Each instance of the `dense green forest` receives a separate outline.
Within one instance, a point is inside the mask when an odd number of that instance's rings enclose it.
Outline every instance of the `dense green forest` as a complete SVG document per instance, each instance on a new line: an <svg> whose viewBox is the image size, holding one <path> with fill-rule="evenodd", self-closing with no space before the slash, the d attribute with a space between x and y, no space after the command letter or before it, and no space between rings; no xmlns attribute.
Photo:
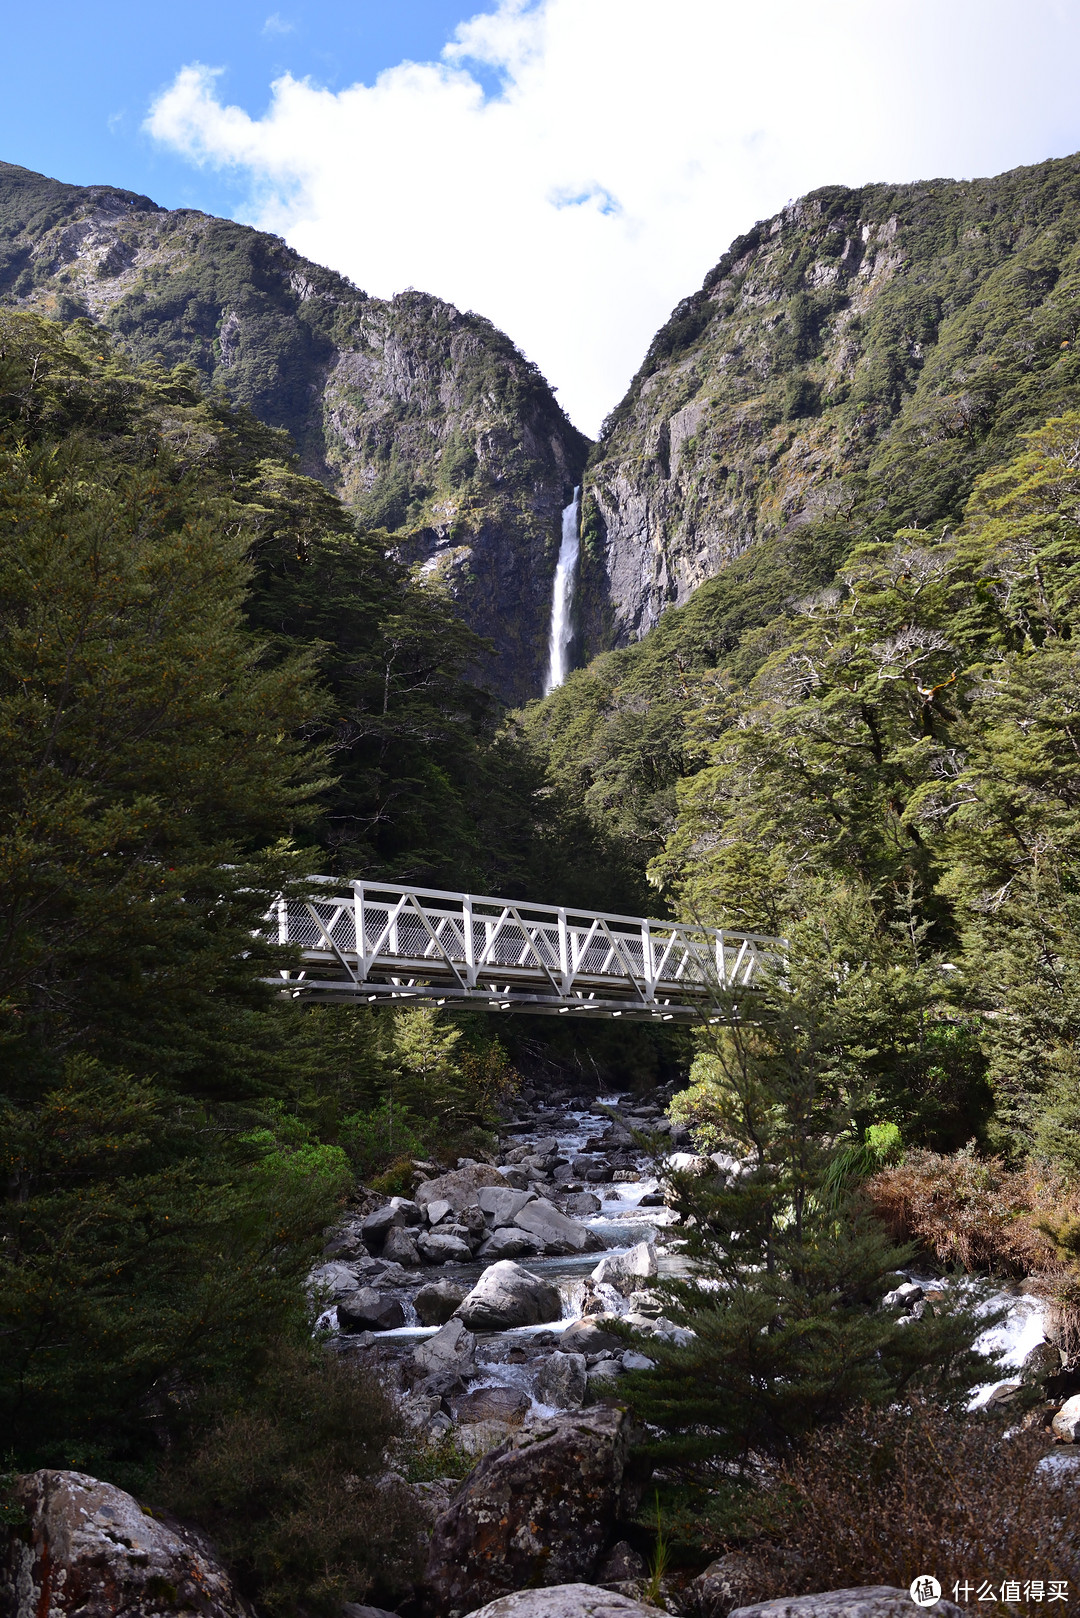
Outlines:
<svg viewBox="0 0 1080 1618"><path fill-rule="evenodd" d="M184 1417L166 1390L248 1385L253 1367L306 1330L302 1278L347 1187L435 1144L451 1157L483 1136L513 1068L482 1023L442 1030L424 1013L385 1019L325 1009L308 1016L263 985L271 957L258 929L274 894L311 871L348 870L498 891L607 896L619 860L514 739L499 733L491 701L462 678L476 645L435 588L421 589L386 554L385 535L357 531L335 498L296 471L287 438L203 389L189 368L131 367L88 322L62 329L33 316L4 314L0 328L0 701L3 903L0 997L3 1155L1 1448L19 1464L138 1465L160 1424Z"/></svg>

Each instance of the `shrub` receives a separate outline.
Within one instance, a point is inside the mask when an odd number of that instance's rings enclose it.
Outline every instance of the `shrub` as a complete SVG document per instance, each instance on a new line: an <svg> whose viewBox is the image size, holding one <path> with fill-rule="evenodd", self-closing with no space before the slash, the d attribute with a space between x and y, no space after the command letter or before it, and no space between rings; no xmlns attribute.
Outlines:
<svg viewBox="0 0 1080 1618"><path fill-rule="evenodd" d="M282 1347L242 1403L221 1407L203 1427L203 1437L161 1475L157 1492L160 1502L205 1528L213 1537L242 1589L271 1618L296 1612L337 1614L344 1600L363 1602L371 1592L386 1605L416 1575L421 1557L421 1524L414 1498L397 1475L385 1471L386 1448L398 1437L398 1421L386 1392L370 1372L319 1349Z"/></svg>
<svg viewBox="0 0 1080 1618"><path fill-rule="evenodd" d="M1032 1164L1009 1170L999 1158L982 1159L969 1149L947 1156L928 1151L910 1152L902 1164L882 1170L866 1183L863 1193L896 1240L916 1241L944 1264L960 1264L967 1270L1021 1276L1035 1273L1051 1277L1063 1276L1066 1268L1047 1232L1039 1227L1040 1219L1080 1213L1080 1193L1067 1187L1057 1173Z"/></svg>
<svg viewBox="0 0 1080 1618"><path fill-rule="evenodd" d="M769 1556L762 1557L762 1597L845 1587L887 1584L906 1588L918 1573L935 1573L949 1598L955 1581L989 1582L999 1590L1004 1579L1077 1580L1080 1576L1080 1549L1071 1499L1063 1499L1063 1482L1055 1472L1038 1466L1048 1449L1046 1434L1030 1430L1005 1436L1002 1423L916 1401L907 1406L854 1412L834 1430L816 1434L809 1449L781 1470L778 1481L787 1500L781 1535L802 1561L797 1575L788 1565L780 1575L784 1588L770 1588Z"/></svg>

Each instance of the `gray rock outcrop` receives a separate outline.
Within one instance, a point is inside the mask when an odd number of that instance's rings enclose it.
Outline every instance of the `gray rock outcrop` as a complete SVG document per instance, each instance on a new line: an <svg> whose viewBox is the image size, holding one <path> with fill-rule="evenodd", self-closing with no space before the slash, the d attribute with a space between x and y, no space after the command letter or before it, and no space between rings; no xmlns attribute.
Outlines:
<svg viewBox="0 0 1080 1618"><path fill-rule="evenodd" d="M420 1322L423 1326L443 1325L451 1318L466 1295L467 1289L462 1285L447 1278L440 1278L421 1287L414 1296L413 1304Z"/></svg>
<svg viewBox="0 0 1080 1618"><path fill-rule="evenodd" d="M26 1530L12 1533L0 1578L0 1611L13 1618L150 1618L185 1611L207 1618L250 1618L250 1610L238 1594L208 1544L193 1530L159 1521L126 1492L80 1472L44 1470L19 1478L15 1487L16 1500L26 1513Z"/></svg>
<svg viewBox="0 0 1080 1618"><path fill-rule="evenodd" d="M624 1410L599 1409L526 1427L488 1455L463 1484L445 1514L435 1523L425 1581L438 1608L467 1610L529 1586L555 1586L591 1578L618 1521L633 1513L640 1501L645 1476L629 1465L632 1425Z"/></svg>
<svg viewBox="0 0 1080 1618"><path fill-rule="evenodd" d="M537 1375L536 1390L538 1401L560 1411L579 1409L584 1401L587 1383L586 1359L584 1354L558 1350L545 1358Z"/></svg>
<svg viewBox="0 0 1080 1618"><path fill-rule="evenodd" d="M478 1194L483 1187L498 1187L507 1190L507 1182L500 1171L487 1164L473 1164L421 1183L417 1188L415 1201L425 1211L433 1202L445 1201L456 1213L477 1203Z"/></svg>
<svg viewBox="0 0 1080 1618"><path fill-rule="evenodd" d="M357 1291L348 1294L337 1303L337 1317L341 1329L348 1332L383 1331L396 1328L405 1324L405 1314L401 1304L373 1287L361 1287Z"/></svg>

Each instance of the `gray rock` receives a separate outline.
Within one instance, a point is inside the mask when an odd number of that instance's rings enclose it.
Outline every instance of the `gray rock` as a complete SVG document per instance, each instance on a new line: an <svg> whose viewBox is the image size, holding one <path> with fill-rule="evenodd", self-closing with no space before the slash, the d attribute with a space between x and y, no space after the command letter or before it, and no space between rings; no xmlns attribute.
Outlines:
<svg viewBox="0 0 1080 1618"><path fill-rule="evenodd" d="M625 1346L622 1340L593 1321L580 1320L567 1327L560 1338L560 1346L563 1352L579 1353L588 1356L609 1352L613 1354L621 1353Z"/></svg>
<svg viewBox="0 0 1080 1618"><path fill-rule="evenodd" d="M489 1266L460 1306L460 1318L473 1330L496 1331L557 1320L561 1317L561 1296L556 1288L512 1261L504 1260Z"/></svg>
<svg viewBox="0 0 1080 1618"><path fill-rule="evenodd" d="M646 1570L644 1558L623 1539L617 1543L605 1556L598 1572L598 1577L603 1584L617 1584L644 1577Z"/></svg>
<svg viewBox="0 0 1080 1618"><path fill-rule="evenodd" d="M654 1277L657 1273L657 1258L654 1244L646 1241L641 1241L625 1252L606 1255L591 1273L593 1281L619 1284L625 1280Z"/></svg>
<svg viewBox="0 0 1080 1618"><path fill-rule="evenodd" d="M727 1618L731 1611L760 1591L765 1571L760 1561L744 1551L736 1551L727 1553L710 1564L689 1586L690 1607L696 1618Z"/></svg>
<svg viewBox="0 0 1080 1618"><path fill-rule="evenodd" d="M731 1618L912 1618L913 1604L909 1590L885 1586L852 1588L788 1598L781 1598L732 1609ZM939 1618L962 1618L962 1608L943 1598L925 1610Z"/></svg>
<svg viewBox="0 0 1080 1618"><path fill-rule="evenodd" d="M338 1324L345 1332L382 1331L405 1325L405 1315L401 1304L372 1287L364 1287L342 1299L337 1306Z"/></svg>
<svg viewBox="0 0 1080 1618"><path fill-rule="evenodd" d="M536 1237L518 1228L511 1226L496 1229L478 1249L476 1256L489 1262L539 1255L543 1250L543 1245Z"/></svg>
<svg viewBox="0 0 1080 1618"><path fill-rule="evenodd" d="M415 1227L424 1223L424 1212L415 1200L394 1196L390 1202L390 1206L399 1217L398 1222L408 1227Z"/></svg>
<svg viewBox="0 0 1080 1618"><path fill-rule="evenodd" d="M310 1280L312 1286L320 1290L325 1289L333 1300L337 1300L357 1290L359 1282L354 1271L343 1263L327 1263L320 1266L311 1273Z"/></svg>
<svg viewBox="0 0 1080 1618"><path fill-rule="evenodd" d="M633 1428L625 1410L599 1409L518 1429L482 1460L462 1486L433 1530L426 1578L436 1610L467 1609L518 1590L516 1601L548 1601L550 1605L506 1606L506 1612L560 1613L559 1596L529 1586L553 1586L593 1576L617 1521L629 1519L640 1502L645 1475L629 1463ZM608 1593L596 1592L596 1600L612 1600Z"/></svg>
<svg viewBox="0 0 1080 1618"><path fill-rule="evenodd" d="M624 1371L642 1371L652 1369L656 1362L645 1355L633 1350L626 1350L621 1357L621 1361Z"/></svg>
<svg viewBox="0 0 1080 1618"><path fill-rule="evenodd" d="M599 1212L602 1206L601 1199L592 1192L582 1191L567 1196L561 1200L564 1212L570 1216L579 1219Z"/></svg>
<svg viewBox="0 0 1080 1618"><path fill-rule="evenodd" d="M580 1408L584 1400L587 1382L585 1354L559 1350L547 1357L541 1365L537 1377L536 1392L539 1402L558 1410L575 1410Z"/></svg>
<svg viewBox="0 0 1080 1618"><path fill-rule="evenodd" d="M419 1233L417 1240L418 1250L425 1261L432 1264L438 1264L448 1262L468 1262L472 1256L471 1248L462 1236L436 1230Z"/></svg>
<svg viewBox="0 0 1080 1618"><path fill-rule="evenodd" d="M0 1609L11 1618L75 1618L146 1618L188 1611L202 1618L250 1618L250 1611L201 1535L176 1523L168 1526L144 1510L132 1496L114 1486L77 1471L42 1470L17 1479L14 1493L25 1515L26 1528L12 1533L0 1572Z"/></svg>
<svg viewBox="0 0 1080 1618"><path fill-rule="evenodd" d="M475 1374L475 1338L460 1319L451 1319L437 1332L414 1349L412 1359L417 1368L428 1375L454 1375L466 1378Z"/></svg>
<svg viewBox="0 0 1080 1618"><path fill-rule="evenodd" d="M521 1190L530 1190L531 1182L529 1171L516 1165L505 1168L502 1172L506 1183L510 1187Z"/></svg>
<svg viewBox="0 0 1080 1618"><path fill-rule="evenodd" d="M466 1424L484 1421L501 1421L513 1426L521 1425L530 1407L531 1402L527 1394L517 1388L505 1386L488 1386L479 1388L459 1396L451 1401L451 1411L456 1422Z"/></svg>
<svg viewBox="0 0 1080 1618"><path fill-rule="evenodd" d="M1080 1393L1066 1400L1054 1416L1051 1424L1053 1433L1061 1442L1074 1443L1080 1440Z"/></svg>
<svg viewBox="0 0 1080 1618"><path fill-rule="evenodd" d="M426 1209L428 1222L432 1226L436 1226L453 1211L450 1202L440 1197L428 1203Z"/></svg>
<svg viewBox="0 0 1080 1618"><path fill-rule="evenodd" d="M472 1164L422 1183L416 1190L416 1201L425 1211L434 1201L447 1201L453 1210L458 1211L476 1203L479 1190L486 1186L506 1187L508 1182L498 1170L488 1164Z"/></svg>
<svg viewBox="0 0 1080 1618"><path fill-rule="evenodd" d="M466 1295L466 1287L447 1278L442 1278L422 1286L414 1296L413 1303L420 1321L423 1326L442 1325L451 1318Z"/></svg>
<svg viewBox="0 0 1080 1618"><path fill-rule="evenodd" d="M484 1214L489 1218L494 1229L512 1225L516 1214L533 1198L532 1191L490 1186L481 1188L477 1195L477 1203Z"/></svg>
<svg viewBox="0 0 1080 1618"><path fill-rule="evenodd" d="M537 1198L524 1206L515 1216L514 1224L540 1239L546 1253L570 1254L604 1250L604 1243L597 1233L559 1211L551 1202L543 1198Z"/></svg>
<svg viewBox="0 0 1080 1618"><path fill-rule="evenodd" d="M917 1284L907 1282L886 1294L882 1301L882 1307L892 1307L898 1305L902 1305L909 1309L914 1303L922 1300L924 1295L923 1288Z"/></svg>
<svg viewBox="0 0 1080 1618"><path fill-rule="evenodd" d="M422 1262L414 1239L404 1227L392 1226L386 1234L383 1247L383 1256L388 1260L409 1268L415 1268Z"/></svg>
<svg viewBox="0 0 1080 1618"><path fill-rule="evenodd" d="M389 1203L375 1210L364 1219L361 1226L363 1239L367 1248L374 1253L381 1252L383 1243L390 1228L394 1226L405 1226L405 1216Z"/></svg>

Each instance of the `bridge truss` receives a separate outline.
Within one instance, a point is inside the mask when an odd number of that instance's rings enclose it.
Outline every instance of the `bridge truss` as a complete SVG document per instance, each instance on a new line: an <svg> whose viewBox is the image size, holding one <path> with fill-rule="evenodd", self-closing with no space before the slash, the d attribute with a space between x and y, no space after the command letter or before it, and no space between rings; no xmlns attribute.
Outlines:
<svg viewBox="0 0 1080 1618"><path fill-rule="evenodd" d="M278 942L300 947L300 970L283 970L275 981L285 993L311 1000L378 1004L389 1002L531 1013L688 1022L710 1015L717 992L750 987L782 945L763 935L384 883L321 879L311 897L279 899L276 912Z"/></svg>

